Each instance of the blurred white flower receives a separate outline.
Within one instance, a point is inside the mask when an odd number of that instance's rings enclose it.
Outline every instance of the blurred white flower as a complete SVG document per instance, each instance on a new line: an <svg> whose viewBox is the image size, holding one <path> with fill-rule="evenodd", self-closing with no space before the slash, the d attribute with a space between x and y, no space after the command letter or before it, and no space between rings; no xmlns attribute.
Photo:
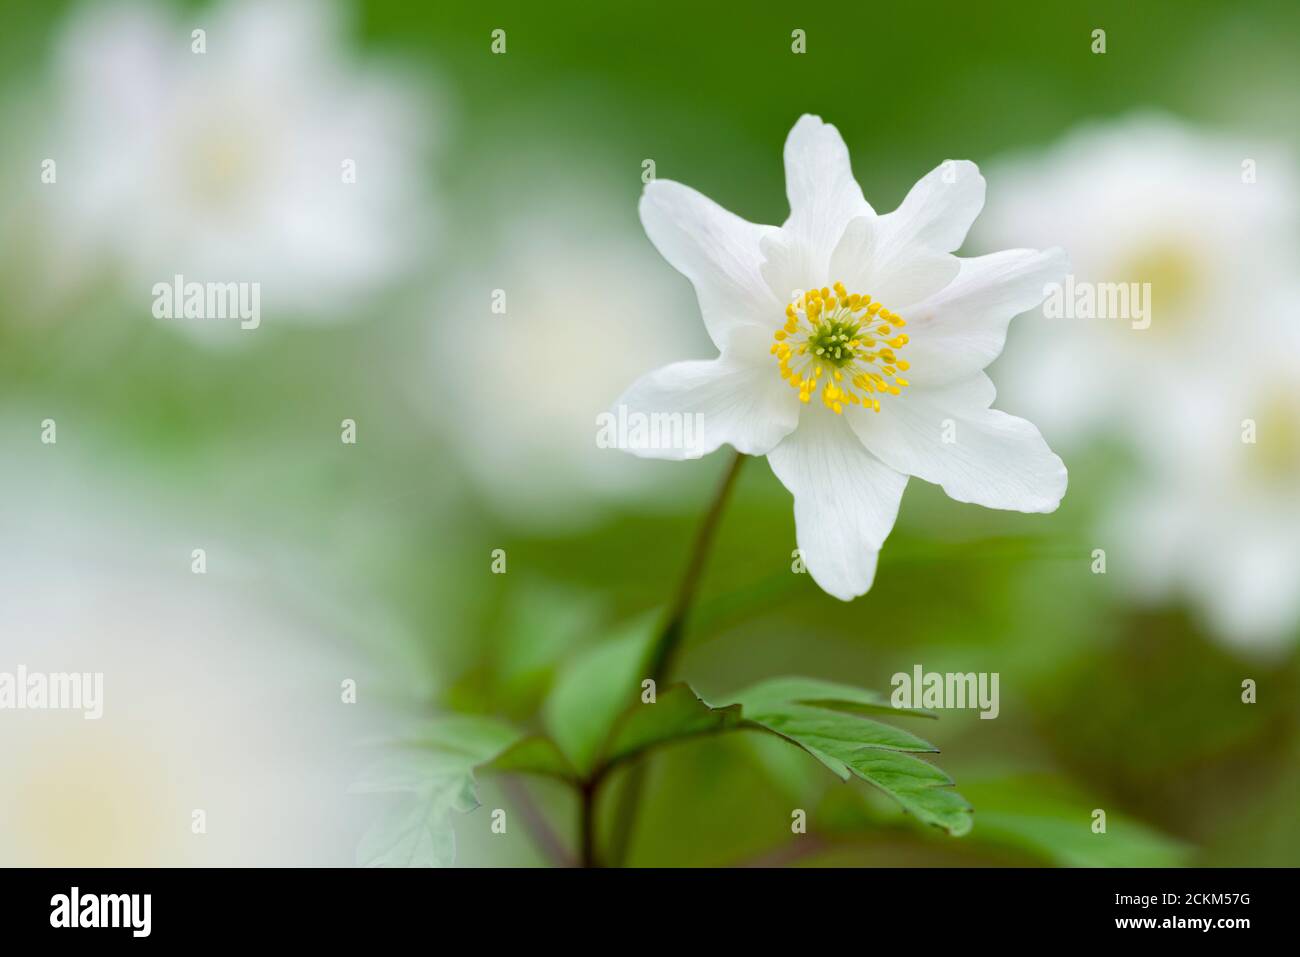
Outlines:
<svg viewBox="0 0 1300 957"><path fill-rule="evenodd" d="M57 185L33 185L42 203L33 211L53 217L37 232L54 245L55 273L73 282L106 267L120 270L127 289L147 302L151 286L179 274L203 282L260 282L267 315L318 318L342 315L410 269L431 214L420 183L431 138L429 105L387 69L350 62L338 6L306 0L230 0L189 13L149 0L86 3L74 12L55 41L53 103L47 127L31 135L57 164ZM193 52L195 30L204 30L205 52Z"/></svg>
<svg viewBox="0 0 1300 957"><path fill-rule="evenodd" d="M1121 318L1049 318L1032 314L1020 324L998 369L1007 403L1032 406L1055 441L1077 445L1104 434L1120 440L1135 462L1124 494L1108 497L1099 536L1113 546L1114 581L1145 603L1182 597L1203 615L1212 633L1227 643L1259 649L1277 646L1295 633L1300 614L1300 361L1294 269L1297 261L1297 190L1293 160L1264 143L1201 131L1167 118L1143 116L1077 131L1047 153L992 166L990 177L999 185L975 235L992 245L1012 237L1057 237L1069 247L1078 283L1151 283L1150 327ZM1258 424L1258 444L1243 441L1248 418Z"/></svg>
<svg viewBox="0 0 1300 957"><path fill-rule="evenodd" d="M1235 372L1224 375L1222 350L1211 340L1175 368L1158 369L1149 398L1137 413L1144 441L1141 472L1105 516L1103 539L1114 544L1115 577L1145 602L1159 602L1174 596L1186 599L1223 643L1260 652L1281 651L1300 635L1300 307L1300 289L1280 290L1272 310L1249 324L1252 338L1233 353Z"/></svg>
<svg viewBox="0 0 1300 957"><path fill-rule="evenodd" d="M1150 398L1153 367L1190 361L1207 339L1222 349L1222 362L1206 388L1247 370L1233 360L1280 285L1293 274L1296 261L1297 192L1292 163L1266 143L1209 133L1164 117L1145 115L1079 129L1047 151L989 165L990 200L971 237L975 245L993 249L1005 244L1058 242L1070 251L1073 278L1079 284L1150 283L1149 316L1141 318L1048 318L1036 311L1019 323L997 368L1003 401L1011 408L1030 408L1049 435L1066 444L1078 444L1104 426L1109 435L1133 422L1132 410Z"/></svg>
<svg viewBox="0 0 1300 957"><path fill-rule="evenodd" d="M102 718L87 721L79 711L0 709L0 761L7 785L0 789L0 860L10 865L118 866L348 864L367 810L345 791L357 772L357 739L374 732L361 663L343 643L336 617L319 603L291 597L289 575L265 580L266 564L254 564L228 543L207 539L207 574L192 573L193 528L205 520L161 522L156 498L144 512L104 480L65 482L63 466L50 476L33 467L18 478L10 460L4 478L4 499L24 506L0 512L0 532L7 546L0 558L0 672L103 673ZM342 680L350 676L361 682L357 705L342 703ZM206 834L193 833L195 810L205 813Z"/></svg>
<svg viewBox="0 0 1300 957"><path fill-rule="evenodd" d="M482 265L469 265L434 307L432 353L436 374L421 384L434 398L434 410L488 507L518 527L544 532L589 526L618 501L655 506L674 479L603 451L597 446L598 419L630 379L679 354L703 350L706 341L697 327L688 290L665 284L638 229L618 221L616 201L593 198L593 189L550 181L546 202L514 209L500 218L503 230Z"/></svg>
<svg viewBox="0 0 1300 957"><path fill-rule="evenodd" d="M647 185L640 204L643 226L665 259L695 284L701 316L720 355L715 360L674 362L635 381L618 402L644 416L698 416L700 427L688 442L671 445L628 443L629 452L657 458L695 458L728 443L744 454L763 455L794 498L797 542L809 572L821 589L848 601L872 587L879 549L892 529L909 475L940 485L955 500L1028 512L1052 512L1066 491L1066 468L1031 423L990 408L996 391L983 369L1000 353L1011 318L1042 301L1044 284L1063 278L1068 264L1061 250L1012 249L979 258L953 257L984 203L985 183L973 163L949 161L920 180L894 212L878 216L853 177L848 151L836 127L806 114L793 126L783 149L790 216L782 227L750 224L682 184L660 179Z"/></svg>

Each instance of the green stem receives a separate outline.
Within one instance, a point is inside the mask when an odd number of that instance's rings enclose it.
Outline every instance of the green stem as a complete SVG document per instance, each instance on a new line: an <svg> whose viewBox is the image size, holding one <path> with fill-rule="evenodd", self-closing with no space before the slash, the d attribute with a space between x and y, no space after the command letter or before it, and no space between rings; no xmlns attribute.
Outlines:
<svg viewBox="0 0 1300 957"><path fill-rule="evenodd" d="M533 799L525 784L514 776L508 774L501 777L500 788L523 819L524 827L533 840L539 851L551 865L561 867L572 867L575 863L573 855L566 847L562 839L555 832Z"/></svg>
<svg viewBox="0 0 1300 957"><path fill-rule="evenodd" d="M663 626L649 654L649 674L657 686L669 676L684 635L686 622L725 506L745 458L743 454L736 452L717 488L712 502L697 531L688 563ZM611 866L621 866L626 857L645 782L646 762L642 759L631 769L624 779L619 795L611 846L608 858Z"/></svg>
<svg viewBox="0 0 1300 957"><path fill-rule="evenodd" d="M649 673L657 685L663 681L671 671L675 656L685 632L685 626L713 540L725 506L745 458L743 454L736 452L718 486L709 509L697 531L689 562L680 582L666 621L649 654Z"/></svg>

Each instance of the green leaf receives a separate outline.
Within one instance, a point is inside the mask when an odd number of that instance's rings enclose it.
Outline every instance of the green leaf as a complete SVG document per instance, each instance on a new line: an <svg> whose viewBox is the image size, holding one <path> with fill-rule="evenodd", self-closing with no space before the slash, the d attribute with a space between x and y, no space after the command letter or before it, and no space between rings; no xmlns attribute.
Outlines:
<svg viewBox="0 0 1300 957"><path fill-rule="evenodd" d="M746 717L772 731L794 741L809 750L838 757L842 754L850 754L863 747L904 751L937 753L938 749L927 741L902 729L856 715L850 715L800 704L787 704L762 710L746 706ZM848 774L837 771L841 777L847 778ZM844 757L841 762L849 763Z"/></svg>
<svg viewBox="0 0 1300 957"><path fill-rule="evenodd" d="M578 781L577 771L553 742L548 738L538 735L532 735L516 742L488 763L480 766L483 770L523 773L554 777L566 781Z"/></svg>
<svg viewBox="0 0 1300 957"><path fill-rule="evenodd" d="M905 753L864 749L847 761L855 774L884 791L920 820L944 829L954 836L969 834L972 827L972 805L960 794L953 789L954 783L950 777L936 766Z"/></svg>
<svg viewBox="0 0 1300 957"><path fill-rule="evenodd" d="M953 789L953 782L942 770L912 755L939 751L934 745L908 731L866 716L887 713L932 716L929 712L893 708L875 692L815 679L787 677L762 682L737 694L720 706L709 705L686 684L676 684L664 691L653 704L637 702L624 709L595 764L602 769L664 742L746 727L761 730L803 749L846 782L855 776L881 789L919 820L960 836L970 831L972 806Z"/></svg>
<svg viewBox="0 0 1300 957"><path fill-rule="evenodd" d="M885 699L869 691L807 678L778 678L758 684L732 696L742 707L746 726L759 727L801 747L844 780L856 776L879 788L920 820L940 827L957 837L968 833L972 825L972 807L953 787L953 781L938 768L905 752L938 752L936 746L904 730L864 717L865 713L894 713L931 716L926 712L892 708Z"/></svg>
<svg viewBox="0 0 1300 957"><path fill-rule="evenodd" d="M439 717L422 723L400 739L399 744L417 748L422 748L466 756L478 762L486 759L512 744L519 736L519 732L509 723L488 716L455 714Z"/></svg>
<svg viewBox="0 0 1300 957"><path fill-rule="evenodd" d="M656 621L655 616L646 615L625 626L615 638L580 652L560 673L553 691L544 704L543 717L551 736L579 772L586 774L594 768L602 745L609 735L618 716L630 706L638 704L640 683L646 676L647 656Z"/></svg>
<svg viewBox="0 0 1300 957"><path fill-rule="evenodd" d="M501 622L500 640L492 655L495 687L495 704L522 711L536 706L550 686L558 666L574 647L589 639L601 620L601 605L588 594L555 585L526 584L512 599Z"/></svg>
<svg viewBox="0 0 1300 957"><path fill-rule="evenodd" d="M1106 833L1093 833L1093 809L1108 802L1095 798L1089 800L1059 778L1044 774L1018 774L978 780L968 787L981 810L971 838L991 845L1014 848L1047 863L1075 867L1175 867L1186 863L1190 847L1114 810L1107 808Z"/></svg>
<svg viewBox="0 0 1300 957"><path fill-rule="evenodd" d="M678 683L664 690L653 704L636 704L622 715L603 755L603 763L607 766L629 758L660 743L724 731L738 726L741 722L741 706L735 705L713 709L699 697L688 684Z"/></svg>
<svg viewBox="0 0 1300 957"><path fill-rule="evenodd" d="M397 795L391 807L363 834L356 856L361 866L448 866L454 861L455 839L450 817L452 812L468 812L478 806L473 771L507 751L521 737L518 731L497 720L470 716L453 716L424 724L419 731L369 768L352 786L352 793L392 793Z"/></svg>
<svg viewBox="0 0 1300 957"><path fill-rule="evenodd" d="M603 617L600 603L588 594L551 583L525 581L515 587L506 598L480 666L469 670L444 693L443 704L456 711L502 715L521 721L534 713L552 684L558 665L577 647L589 641Z"/></svg>
<svg viewBox="0 0 1300 957"><path fill-rule="evenodd" d="M455 833L447 819L448 808L438 800L407 797L367 829L360 840L357 850L357 865L368 867L446 867L455 862Z"/></svg>
<svg viewBox="0 0 1300 957"><path fill-rule="evenodd" d="M749 709L763 709L771 705L794 703L823 706L834 710L867 713L919 716L938 718L935 712L922 709L894 707L887 698L873 691L823 680L794 676L788 676L765 680L734 695L737 701L743 700Z"/></svg>

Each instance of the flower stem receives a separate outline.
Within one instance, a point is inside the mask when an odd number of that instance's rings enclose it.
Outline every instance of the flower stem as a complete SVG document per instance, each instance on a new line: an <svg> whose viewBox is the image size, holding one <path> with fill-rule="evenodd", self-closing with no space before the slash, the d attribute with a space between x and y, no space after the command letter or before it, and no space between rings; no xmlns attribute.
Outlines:
<svg viewBox="0 0 1300 957"><path fill-rule="evenodd" d="M743 454L736 452L716 490L713 500L697 531L690 557L664 624L648 654L649 674L657 686L670 674L685 632L685 627L721 516L745 458ZM620 866L625 860L646 777L646 762L640 761L632 768L624 780L619 795L613 838L608 857L610 865Z"/></svg>
<svg viewBox="0 0 1300 957"><path fill-rule="evenodd" d="M579 820L580 840L580 864L584 869L598 866L596 855L595 839L596 825L596 781L583 782L580 791L580 816Z"/></svg>
<svg viewBox="0 0 1300 957"><path fill-rule="evenodd" d="M537 806L524 783L512 775L503 775L500 787L513 806L517 808L524 822L524 828L532 838L539 851L552 866L571 867L575 865L575 859Z"/></svg>
<svg viewBox="0 0 1300 957"><path fill-rule="evenodd" d="M680 582L666 621L653 646L649 658L649 676L658 684L668 676L685 632L685 625L723 510L746 456L737 451L718 486L709 509L697 531L689 562Z"/></svg>

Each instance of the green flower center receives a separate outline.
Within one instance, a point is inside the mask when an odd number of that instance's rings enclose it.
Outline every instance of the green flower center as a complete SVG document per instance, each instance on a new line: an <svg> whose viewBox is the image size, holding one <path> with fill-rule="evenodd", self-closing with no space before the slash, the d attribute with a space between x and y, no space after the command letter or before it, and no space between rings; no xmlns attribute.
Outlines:
<svg viewBox="0 0 1300 957"><path fill-rule="evenodd" d="M843 368L856 359L856 351L849 344L856 341L861 328L860 324L849 321L832 320L821 324L809 337L809 353L837 368Z"/></svg>

